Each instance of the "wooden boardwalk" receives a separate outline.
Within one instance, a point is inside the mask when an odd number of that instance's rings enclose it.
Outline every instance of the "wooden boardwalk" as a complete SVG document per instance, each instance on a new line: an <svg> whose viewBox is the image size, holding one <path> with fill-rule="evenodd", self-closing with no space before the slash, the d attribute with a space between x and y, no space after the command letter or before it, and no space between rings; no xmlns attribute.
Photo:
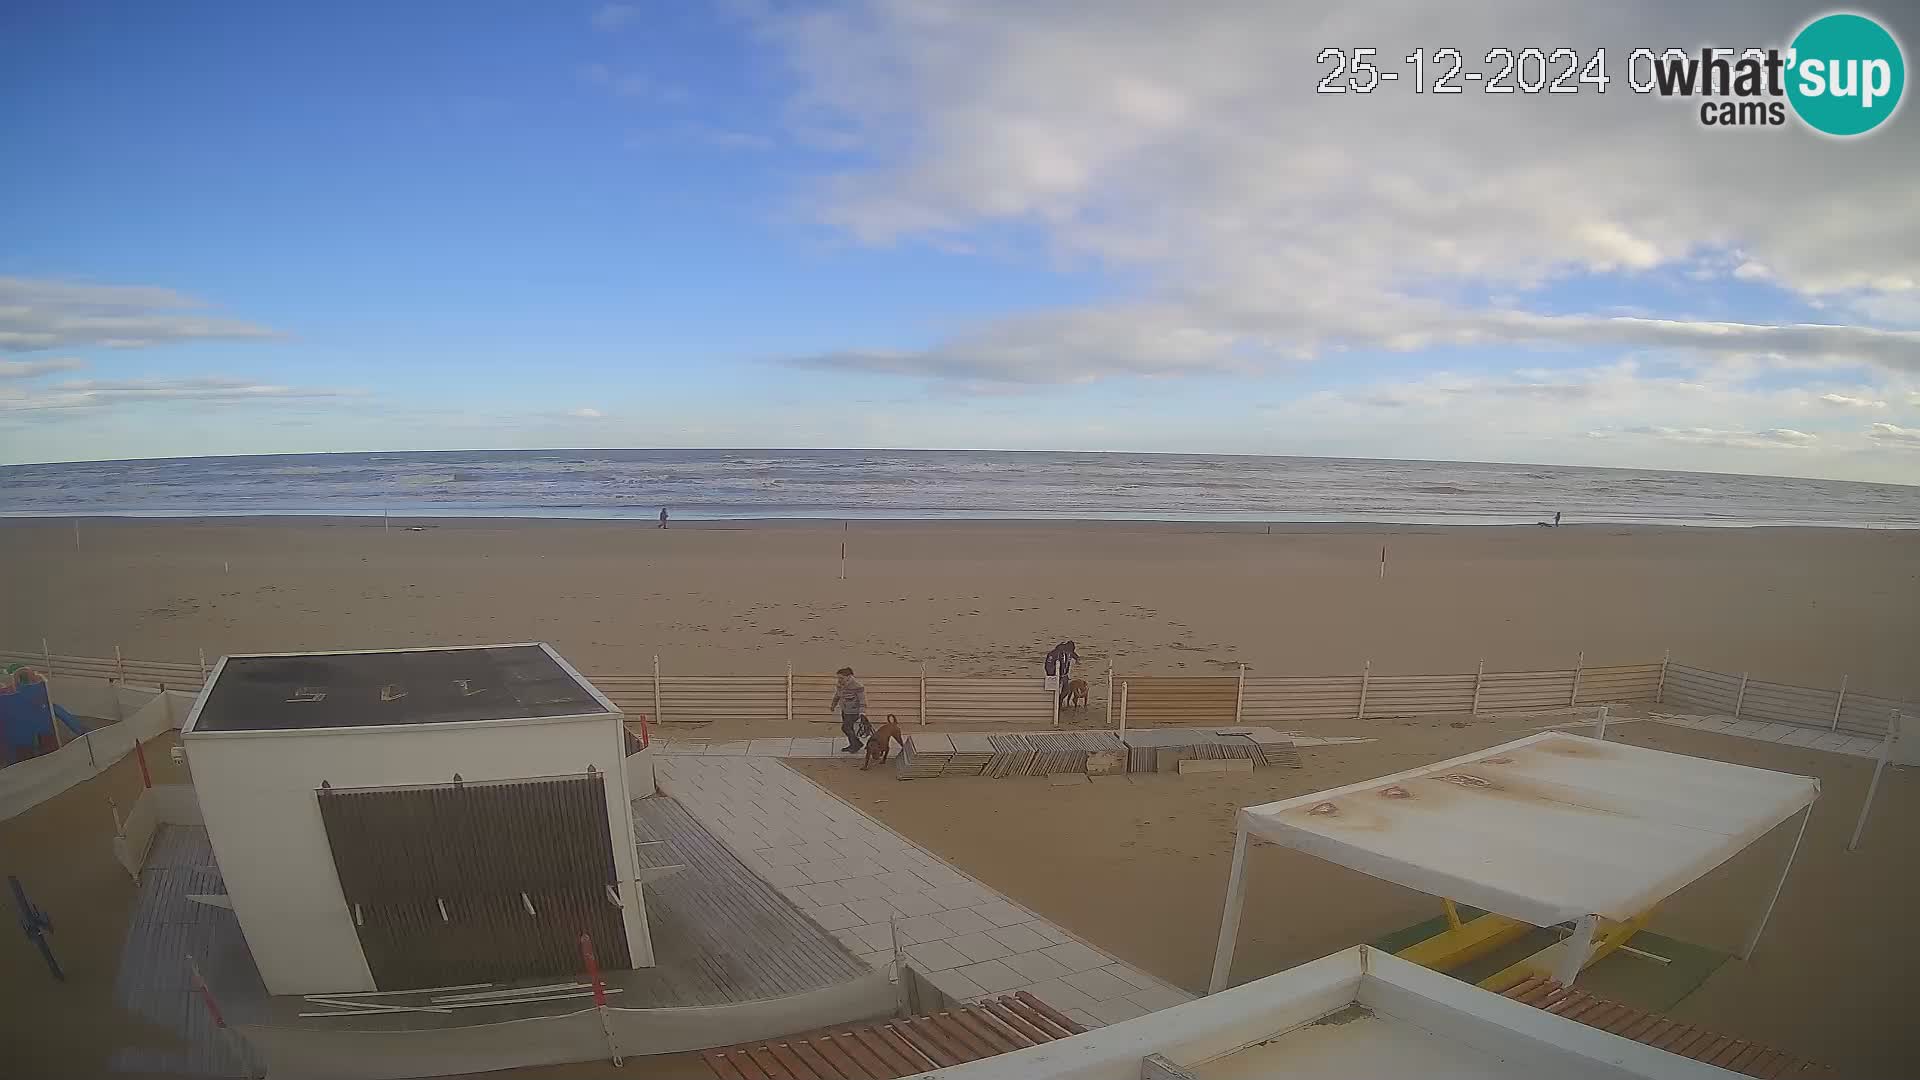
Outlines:
<svg viewBox="0 0 1920 1080"><path fill-rule="evenodd" d="M819 927L774 887L757 876L670 796L657 796L632 803L639 866L643 869L679 866L679 870L643 886L656 967L608 974L608 982L625 990L613 1003L624 1009L724 1004L784 996L835 985L866 974L869 969L830 933Z"/></svg>
<svg viewBox="0 0 1920 1080"><path fill-rule="evenodd" d="M1543 976L1533 976L1507 990L1503 996L1634 1041L1735 1072L1754 1077L1832 1077L1838 1075L1832 1068L1756 1043L1739 1040L1562 986Z"/></svg>
<svg viewBox="0 0 1920 1080"><path fill-rule="evenodd" d="M705 1051L703 1056L717 1080L895 1080L1081 1034L1086 1029L1025 991L925 1016L880 1022L787 1039Z"/></svg>

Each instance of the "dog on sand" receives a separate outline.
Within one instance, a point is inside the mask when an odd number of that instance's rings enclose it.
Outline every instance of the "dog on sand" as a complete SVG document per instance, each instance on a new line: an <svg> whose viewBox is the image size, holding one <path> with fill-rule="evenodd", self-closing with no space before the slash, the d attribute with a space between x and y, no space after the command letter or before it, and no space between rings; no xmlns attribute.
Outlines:
<svg viewBox="0 0 1920 1080"><path fill-rule="evenodd" d="M1067 697L1065 703L1067 707L1087 707L1089 699L1089 691L1087 681L1081 678L1074 678L1069 681Z"/></svg>
<svg viewBox="0 0 1920 1080"><path fill-rule="evenodd" d="M888 714L886 722L875 729L867 741L865 758L861 766L862 771L876 765L883 764L888 758L890 751L890 744L897 742L904 747L904 739L897 717L893 714Z"/></svg>

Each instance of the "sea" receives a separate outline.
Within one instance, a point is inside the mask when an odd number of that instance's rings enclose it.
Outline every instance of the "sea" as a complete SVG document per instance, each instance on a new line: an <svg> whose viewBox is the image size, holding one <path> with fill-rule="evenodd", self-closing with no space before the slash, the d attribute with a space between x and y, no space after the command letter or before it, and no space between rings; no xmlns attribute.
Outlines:
<svg viewBox="0 0 1920 1080"><path fill-rule="evenodd" d="M288 515L576 518L651 518L664 508L676 519L1114 519L1240 522L1350 522L1494 525L1539 523L1560 512L1565 522L1714 526L1802 526L1920 529L1920 487L1810 479L1562 466L1302 457L971 451L663 450L530 450L211 457L0 466L0 517L112 516L161 517Z"/></svg>

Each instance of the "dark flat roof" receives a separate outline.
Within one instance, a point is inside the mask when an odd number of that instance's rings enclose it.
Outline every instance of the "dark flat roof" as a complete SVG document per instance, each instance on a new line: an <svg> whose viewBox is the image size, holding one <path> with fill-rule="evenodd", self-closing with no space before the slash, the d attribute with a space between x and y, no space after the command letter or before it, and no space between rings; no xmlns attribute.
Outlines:
<svg viewBox="0 0 1920 1080"><path fill-rule="evenodd" d="M471 648L264 656L231 656L226 659L194 722L193 731L266 731L425 724L592 714L607 711L585 685L539 645L509 645Z"/></svg>

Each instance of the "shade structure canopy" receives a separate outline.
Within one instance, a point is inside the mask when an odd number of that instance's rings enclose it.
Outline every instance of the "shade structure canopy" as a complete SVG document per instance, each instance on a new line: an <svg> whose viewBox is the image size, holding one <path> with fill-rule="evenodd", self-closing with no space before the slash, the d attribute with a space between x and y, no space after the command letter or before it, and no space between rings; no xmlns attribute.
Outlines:
<svg viewBox="0 0 1920 1080"><path fill-rule="evenodd" d="M1596 916L1623 921L1637 916L1723 862L1813 802L1820 792L1817 779L1556 732L1545 732L1468 755L1369 781L1240 810L1237 826L1243 833L1390 881L1539 926Z"/></svg>

